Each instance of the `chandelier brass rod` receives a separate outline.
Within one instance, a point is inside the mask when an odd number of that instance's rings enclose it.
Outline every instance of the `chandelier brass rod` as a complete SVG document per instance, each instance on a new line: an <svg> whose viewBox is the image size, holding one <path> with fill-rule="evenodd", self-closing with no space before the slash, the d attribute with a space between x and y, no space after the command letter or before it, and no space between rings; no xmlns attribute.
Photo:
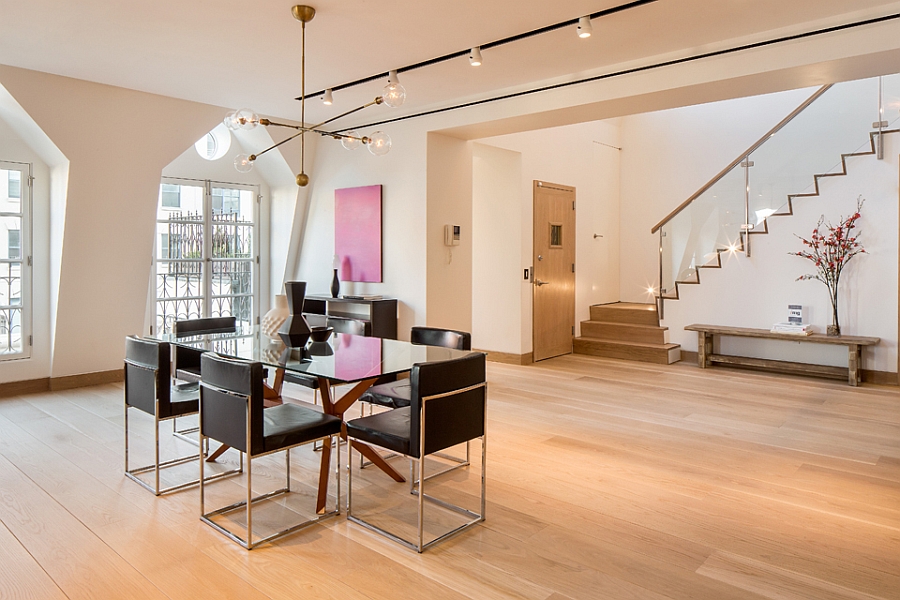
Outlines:
<svg viewBox="0 0 900 600"><path fill-rule="evenodd" d="M301 52L301 93L304 99L301 103L301 125L305 127L305 34L306 20L301 20L302 31ZM299 133L301 140L301 167L299 176L305 174L305 130L301 129Z"/></svg>
<svg viewBox="0 0 900 600"><path fill-rule="evenodd" d="M367 138L349 135L345 133L324 131L317 128L300 128L297 126L277 123L269 121L269 125L275 125L293 128L303 130L253 155L254 160L260 156L308 132L315 133L324 136L335 138L341 138L354 139L363 142Z"/></svg>
<svg viewBox="0 0 900 600"><path fill-rule="evenodd" d="M372 101L333 117L311 127L310 129L316 129L339 119L352 114L376 104L381 104L383 99L379 96Z"/></svg>

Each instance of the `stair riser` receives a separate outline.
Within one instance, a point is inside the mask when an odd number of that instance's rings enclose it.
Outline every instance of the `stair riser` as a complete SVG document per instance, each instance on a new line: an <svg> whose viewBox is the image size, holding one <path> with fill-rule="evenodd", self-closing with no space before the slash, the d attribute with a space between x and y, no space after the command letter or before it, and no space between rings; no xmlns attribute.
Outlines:
<svg viewBox="0 0 900 600"><path fill-rule="evenodd" d="M659 326L657 311L653 310L639 309L612 308L601 305L590 307L590 315L592 321L600 321L616 323L623 323Z"/></svg>
<svg viewBox="0 0 900 600"><path fill-rule="evenodd" d="M629 360L659 364L669 364L680 360L680 348L669 349L665 348L655 348L635 347L607 344L602 341L594 340L574 339L574 353L624 360Z"/></svg>
<svg viewBox="0 0 900 600"><path fill-rule="evenodd" d="M608 323L585 321L581 323L581 336L586 337L617 340L622 341L663 344L667 343L667 329L659 327L647 326L637 326L622 325L615 323Z"/></svg>

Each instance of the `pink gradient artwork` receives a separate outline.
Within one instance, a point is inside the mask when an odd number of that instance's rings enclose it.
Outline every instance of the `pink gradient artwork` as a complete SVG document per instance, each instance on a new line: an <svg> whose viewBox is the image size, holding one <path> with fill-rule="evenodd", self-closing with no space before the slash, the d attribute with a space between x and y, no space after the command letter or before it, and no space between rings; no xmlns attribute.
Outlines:
<svg viewBox="0 0 900 600"><path fill-rule="evenodd" d="M342 281L361 282L382 282L382 238L381 231L382 185L368 186L335 190L335 252L340 263L339 276Z"/></svg>

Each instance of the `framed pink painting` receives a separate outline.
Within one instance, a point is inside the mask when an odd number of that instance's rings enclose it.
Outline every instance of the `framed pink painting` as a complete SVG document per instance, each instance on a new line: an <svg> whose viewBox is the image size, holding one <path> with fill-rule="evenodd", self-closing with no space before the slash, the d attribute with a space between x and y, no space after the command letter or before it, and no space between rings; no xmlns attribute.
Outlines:
<svg viewBox="0 0 900 600"><path fill-rule="evenodd" d="M341 281L360 282L382 282L382 185L368 186L335 190L335 253L340 263L339 274Z"/></svg>

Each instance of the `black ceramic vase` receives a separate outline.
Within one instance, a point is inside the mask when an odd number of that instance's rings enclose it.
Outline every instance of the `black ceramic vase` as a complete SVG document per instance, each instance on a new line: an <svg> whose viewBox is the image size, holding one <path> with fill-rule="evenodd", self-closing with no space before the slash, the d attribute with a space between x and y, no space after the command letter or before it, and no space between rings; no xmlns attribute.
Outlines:
<svg viewBox="0 0 900 600"><path fill-rule="evenodd" d="M306 282L293 281L285 283L285 290L290 314L279 329L278 334L287 347L293 348L304 347L309 339L310 335L310 328L302 313L303 306L305 298Z"/></svg>
<svg viewBox="0 0 900 600"><path fill-rule="evenodd" d="M340 281L338 275L338 269L335 268L333 271L333 278L331 286L331 293L333 298L338 298L340 293Z"/></svg>

